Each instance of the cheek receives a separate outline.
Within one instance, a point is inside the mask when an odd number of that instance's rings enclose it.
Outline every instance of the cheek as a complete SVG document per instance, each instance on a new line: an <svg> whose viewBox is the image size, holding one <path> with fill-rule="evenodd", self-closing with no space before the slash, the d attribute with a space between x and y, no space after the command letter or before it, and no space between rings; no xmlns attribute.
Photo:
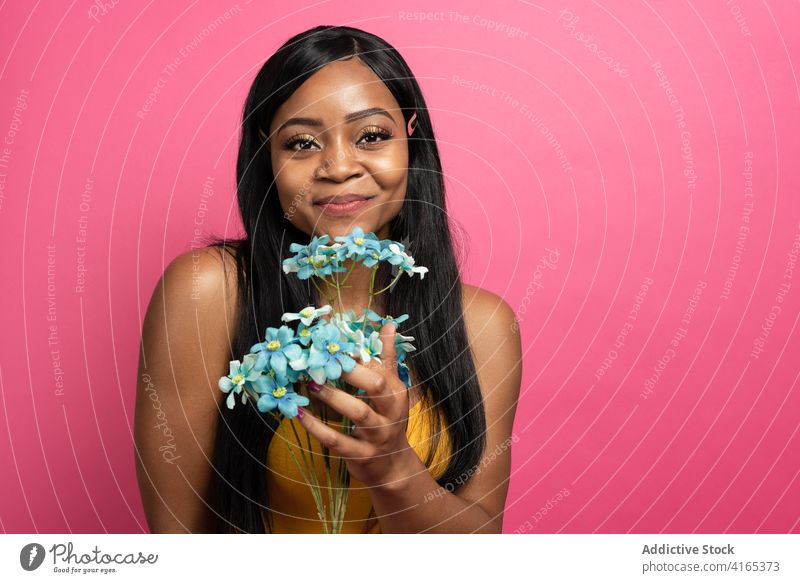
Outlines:
<svg viewBox="0 0 800 583"><path fill-rule="evenodd" d="M275 177L275 183L281 204L286 212L288 207L300 205L308 196L313 184L313 173L316 166L296 159L288 161L273 158L272 166Z"/></svg>
<svg viewBox="0 0 800 583"><path fill-rule="evenodd" d="M404 189L408 168L408 157L406 147L403 145L386 151L385 155L377 156L372 160L371 167L371 172L377 183L387 190L392 189Z"/></svg>

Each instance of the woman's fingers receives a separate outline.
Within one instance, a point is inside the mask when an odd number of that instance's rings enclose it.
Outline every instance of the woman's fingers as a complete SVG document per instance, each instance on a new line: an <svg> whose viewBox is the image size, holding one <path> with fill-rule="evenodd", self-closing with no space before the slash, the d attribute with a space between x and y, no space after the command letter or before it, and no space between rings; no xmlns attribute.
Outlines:
<svg viewBox="0 0 800 583"><path fill-rule="evenodd" d="M347 458L357 460L361 460L372 457L365 443L343 433L329 426L313 415L306 408L300 408L297 419L307 432L335 454L343 458Z"/></svg>
<svg viewBox="0 0 800 583"><path fill-rule="evenodd" d="M396 371L397 366L396 357L396 334L397 324L390 322L383 325L380 330L379 335L382 345L382 349L380 357L384 367L391 371Z"/></svg>
<svg viewBox="0 0 800 583"><path fill-rule="evenodd" d="M406 389L397 372L395 341L396 335L396 324L391 322L385 324L380 331L382 346L380 361L371 360L367 363L356 362L354 368L348 372L342 371L340 378L352 386L363 390L367 396L372 409L385 418L390 419L396 418L403 404L407 405ZM343 401L344 397L353 398L342 390L343 397L329 393L332 399L331 406L344 415L353 420L356 425L362 427L369 427L368 412L352 403L348 404ZM360 422L351 415L362 415L366 422ZM348 408L347 410L339 408L339 404ZM406 399L398 399L398 395Z"/></svg>
<svg viewBox="0 0 800 583"><path fill-rule="evenodd" d="M363 389L367 394L370 399L370 402L376 406L376 410L381 411L385 409L387 399L386 395L391 396L390 388L386 378L381 369L373 369L357 362L355 367L349 372L341 372L341 378L349 384L357 388Z"/></svg>
<svg viewBox="0 0 800 583"><path fill-rule="evenodd" d="M379 425L379 416L373 408L361 399L355 397L340 389L333 387L329 384L319 385L314 384L320 389L317 392L309 387L309 394L325 403L348 419L352 420L355 425L361 428L368 428Z"/></svg>

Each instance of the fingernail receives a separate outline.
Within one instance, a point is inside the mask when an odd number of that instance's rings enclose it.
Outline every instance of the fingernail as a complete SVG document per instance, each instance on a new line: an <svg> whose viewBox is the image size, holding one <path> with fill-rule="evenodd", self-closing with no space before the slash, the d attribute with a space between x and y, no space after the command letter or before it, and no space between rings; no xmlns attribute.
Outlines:
<svg viewBox="0 0 800 583"><path fill-rule="evenodd" d="M317 392L321 391L321 386L316 383L317 382L311 381L310 381L308 385L309 390L314 391L312 392Z"/></svg>
<svg viewBox="0 0 800 583"><path fill-rule="evenodd" d="M298 407L297 412L297 416L298 418L302 418L304 415L304 411L302 407Z"/></svg>

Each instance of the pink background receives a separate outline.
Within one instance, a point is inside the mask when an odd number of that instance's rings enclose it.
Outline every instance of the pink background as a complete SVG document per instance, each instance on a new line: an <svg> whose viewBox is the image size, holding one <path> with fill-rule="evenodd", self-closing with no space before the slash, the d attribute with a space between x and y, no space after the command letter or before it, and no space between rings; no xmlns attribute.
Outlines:
<svg viewBox="0 0 800 583"><path fill-rule="evenodd" d="M4 532L146 532L135 476L132 423L140 325L153 287L168 261L190 248L196 221L205 232L237 234L239 226L233 194L237 128L245 92L262 62L290 35L319 24L349 24L378 34L400 49L419 79L432 113L446 173L450 210L470 240L464 280L503 295L522 323L524 371L504 532L566 532L800 532L799 339L800 272L794 263L800 243L799 90L794 64L800 58L799 5L775 1L499 2L294 2L290 8L255 0L248 2L106 2L4 3L0 10L0 224L3 235L2 352L0 358L0 465L3 469L0 524ZM408 16L417 11L439 12L432 21ZM142 108L157 85L161 88L149 111ZM203 183L211 178L214 195L203 198ZM678 101L669 102L664 77Z"/></svg>

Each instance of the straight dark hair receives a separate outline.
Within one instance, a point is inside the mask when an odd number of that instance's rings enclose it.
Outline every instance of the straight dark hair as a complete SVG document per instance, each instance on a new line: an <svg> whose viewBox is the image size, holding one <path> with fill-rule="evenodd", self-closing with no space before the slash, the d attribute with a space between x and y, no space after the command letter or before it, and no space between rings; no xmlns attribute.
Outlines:
<svg viewBox="0 0 800 583"><path fill-rule="evenodd" d="M261 342L267 326L280 327L283 312L296 312L308 305L322 305L309 283L282 271L282 259L291 256L290 243L308 244L310 237L291 224L280 205L268 148L264 142L275 112L304 81L329 62L359 58L386 84L401 108L406 122L417 112L415 131L408 141L409 157L407 192L403 206L390 225L390 239L403 242L418 264L430 268L424 278L402 276L384 299L389 315L409 314L408 327L400 325L400 333L414 336L417 350L408 354L407 363L434 413L443 414L446 425L442 427L436 414L431 417L434 436L428 459L423 462L429 467L442 430L448 431L452 452L438 485L455 492L475 470L484 449L486 427L483 402L463 318L461 284L455 248L447 216L441 163L430 119L421 90L405 60L392 46L377 36L355 28L325 25L312 28L289 39L267 60L255 78L245 103L237 167L237 198L246 236L235 240L213 238L209 245L235 258L239 302L235 335L231 342L230 360L241 359L255 342ZM273 529L267 491L267 450L279 422L270 415L262 415L252 406L236 406L231 410L221 405L214 454L213 510L216 517L216 532L264 533ZM378 290L391 282L390 266L383 262L376 275Z"/></svg>

